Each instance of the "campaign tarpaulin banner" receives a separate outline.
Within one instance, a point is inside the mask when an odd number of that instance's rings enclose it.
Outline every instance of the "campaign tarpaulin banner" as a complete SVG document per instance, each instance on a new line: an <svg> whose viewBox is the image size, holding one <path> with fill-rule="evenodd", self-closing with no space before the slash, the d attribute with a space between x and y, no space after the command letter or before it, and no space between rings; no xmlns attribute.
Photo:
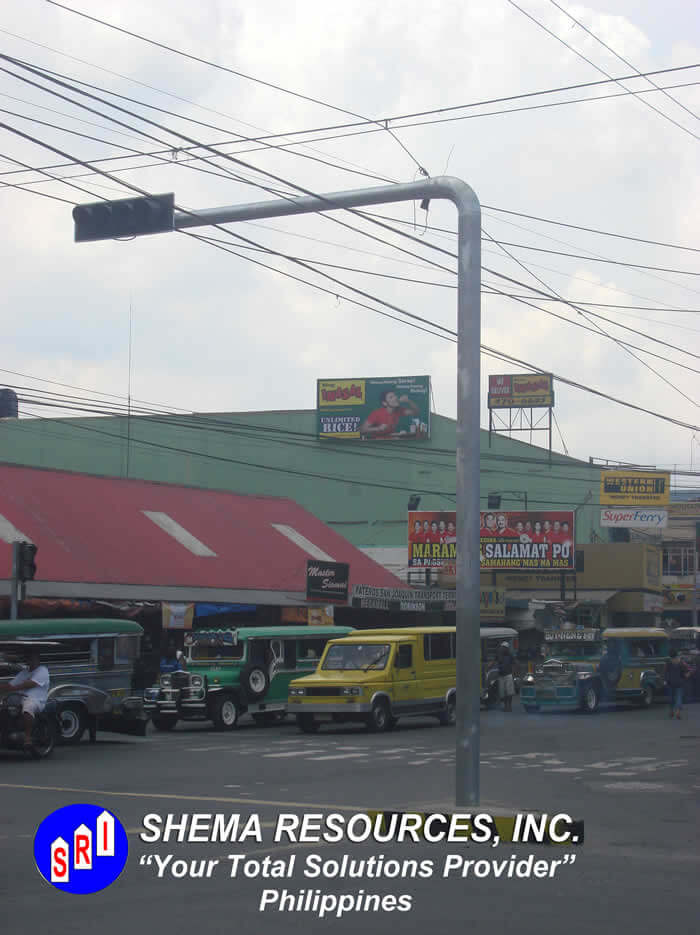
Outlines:
<svg viewBox="0 0 700 935"><path fill-rule="evenodd" d="M430 438L430 376L401 376L317 381L317 430L320 438L376 440L413 440Z"/></svg>
<svg viewBox="0 0 700 935"><path fill-rule="evenodd" d="M457 537L456 532L456 511L408 511L408 568L440 568L456 564Z"/></svg>
<svg viewBox="0 0 700 935"><path fill-rule="evenodd" d="M554 571L561 572L575 570L575 536L573 511L505 511L497 510L481 512L480 547L480 566L482 571L499 570Z"/></svg>

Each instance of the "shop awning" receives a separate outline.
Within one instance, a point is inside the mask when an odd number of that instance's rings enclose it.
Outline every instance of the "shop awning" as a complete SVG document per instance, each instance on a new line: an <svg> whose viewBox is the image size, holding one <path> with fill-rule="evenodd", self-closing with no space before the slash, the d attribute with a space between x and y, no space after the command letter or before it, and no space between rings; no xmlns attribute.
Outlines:
<svg viewBox="0 0 700 935"><path fill-rule="evenodd" d="M167 484L0 464L0 593L9 594L13 540L27 540L38 546L36 580L27 583L27 597L292 605L306 602L306 568L308 559L348 563L351 584L393 589L404 587L401 581L295 502L284 498L253 496Z"/></svg>

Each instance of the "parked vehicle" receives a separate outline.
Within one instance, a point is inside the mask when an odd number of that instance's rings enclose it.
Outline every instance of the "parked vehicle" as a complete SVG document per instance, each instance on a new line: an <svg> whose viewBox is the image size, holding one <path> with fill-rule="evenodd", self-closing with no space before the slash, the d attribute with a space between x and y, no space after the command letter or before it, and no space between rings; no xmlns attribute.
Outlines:
<svg viewBox="0 0 700 935"><path fill-rule="evenodd" d="M517 659L518 639L518 632L512 628L502 627L480 627L481 662L480 677L481 703L487 708L498 703L499 699L498 690L498 652L504 642L508 644L514 659ZM519 694L522 682L520 674L514 671L515 692Z"/></svg>
<svg viewBox="0 0 700 935"><path fill-rule="evenodd" d="M664 671L669 651L669 641L667 632L658 628L621 628L603 630L601 643L602 653L598 655L598 648L592 649L597 640L591 638L590 646L583 638L581 644L586 645L591 654L587 657L563 638L557 652L537 667L535 673L527 678L521 689L521 700L526 710L534 711L544 707L580 707L593 714L603 702L630 701L644 707L650 707L656 698L664 694ZM577 631L558 631L571 634Z"/></svg>
<svg viewBox="0 0 700 935"><path fill-rule="evenodd" d="M235 729L241 715L249 713L259 725L269 724L286 717L289 682L300 675L314 671L328 640L349 634L352 628L329 626L281 626L277 627L253 627L228 630L195 630L185 636L185 670L161 675L158 685L146 690L144 698L145 707L157 729L164 731L173 729L179 720L209 720L219 730Z"/></svg>
<svg viewBox="0 0 700 935"><path fill-rule="evenodd" d="M599 667L605 700L632 701L644 707L651 707L656 697L663 697L665 688L665 666L669 656L670 647L667 631L659 628L620 628L603 631L603 647L608 650L601 659Z"/></svg>
<svg viewBox="0 0 700 935"><path fill-rule="evenodd" d="M49 699L55 703L60 727L58 741L67 744L78 743L88 729L91 739L95 739L98 725L103 729L144 733L147 721L143 708L143 699L132 690L135 663L138 658L142 627L132 621L103 619L28 619L0 622L0 639L24 643L31 640L50 640L54 645L42 652L42 662L49 670L51 682Z"/></svg>
<svg viewBox="0 0 700 935"><path fill-rule="evenodd" d="M24 750L25 732L22 708L24 696L19 686L17 691L0 696L0 748L8 750ZM59 729L55 702L49 700L42 711L34 716L32 731L32 744L27 751L33 759L44 759L52 754ZM56 647L57 644L46 641L4 641L0 642L0 677L4 681L12 678L22 669L32 651L37 649L43 653Z"/></svg>
<svg viewBox="0 0 700 935"><path fill-rule="evenodd" d="M694 700L700 700L700 627L678 627L669 631L670 644L671 648L676 649L680 657L691 669L690 677L684 683L684 697L685 701Z"/></svg>
<svg viewBox="0 0 700 935"><path fill-rule="evenodd" d="M598 708L603 694L598 668L602 652L602 638L600 629L545 630L543 646L544 658L534 666L534 671L524 677L520 692L520 699L526 711L533 711L543 708L557 708L561 710L574 710L579 708L593 714Z"/></svg>
<svg viewBox="0 0 700 935"><path fill-rule="evenodd" d="M435 715L443 726L455 724L456 686L456 629L452 627L416 628L356 631L348 638L330 641L314 674L291 682L289 689L289 710L296 715L298 725L303 732L313 733L324 723L363 722L371 731L383 732L393 728L402 716Z"/></svg>

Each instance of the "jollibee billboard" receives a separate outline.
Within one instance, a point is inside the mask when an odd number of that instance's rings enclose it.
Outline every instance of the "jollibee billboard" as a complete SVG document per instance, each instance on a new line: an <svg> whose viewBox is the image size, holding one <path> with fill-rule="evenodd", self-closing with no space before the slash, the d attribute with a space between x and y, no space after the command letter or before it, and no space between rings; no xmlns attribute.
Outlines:
<svg viewBox="0 0 700 935"><path fill-rule="evenodd" d="M480 561L482 570L573 571L575 567L575 536L573 511L508 511L496 510L481 512L480 547Z"/></svg>

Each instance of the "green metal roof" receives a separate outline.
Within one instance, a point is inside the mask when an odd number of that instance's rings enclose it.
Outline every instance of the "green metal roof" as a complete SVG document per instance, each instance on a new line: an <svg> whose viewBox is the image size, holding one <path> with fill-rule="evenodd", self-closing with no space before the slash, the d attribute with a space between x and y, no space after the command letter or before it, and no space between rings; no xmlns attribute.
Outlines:
<svg viewBox="0 0 700 935"><path fill-rule="evenodd" d="M138 624L132 621L116 619L92 618L82 619L36 619L0 621L0 638L7 637L34 637L67 636L71 635L80 636L117 634L121 635L142 634L144 629Z"/></svg>
<svg viewBox="0 0 700 935"><path fill-rule="evenodd" d="M359 548L407 546L407 499L413 492L421 497L420 510L454 510L456 481L456 420L432 414L430 440L407 442L368 442L317 439L315 409L305 410L146 416L29 420L0 419L0 452L7 463L121 477L133 478L248 494L289 497L318 517ZM525 504L517 492L526 491L530 510L579 509L576 518L576 542L591 542L598 536L607 541L607 530L601 532L599 500L600 467L553 452L550 467L546 450L500 434L493 434L490 446L488 431L480 430L480 497L485 510L489 493L501 492L503 509L521 510Z"/></svg>

